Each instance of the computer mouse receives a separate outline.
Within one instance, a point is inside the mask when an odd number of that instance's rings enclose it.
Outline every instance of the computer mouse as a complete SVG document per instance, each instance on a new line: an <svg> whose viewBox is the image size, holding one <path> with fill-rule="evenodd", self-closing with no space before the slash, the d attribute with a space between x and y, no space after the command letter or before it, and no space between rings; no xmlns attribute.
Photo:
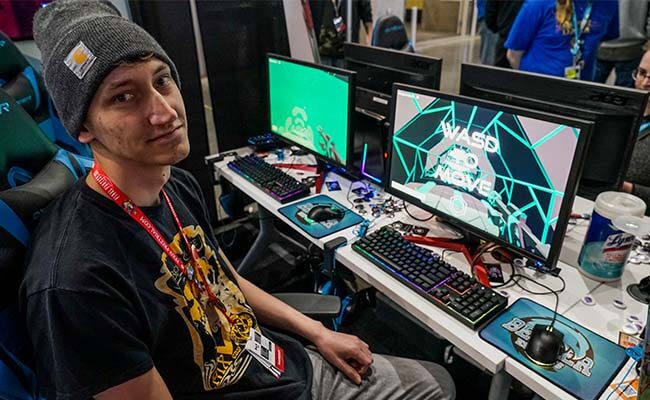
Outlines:
<svg viewBox="0 0 650 400"><path fill-rule="evenodd" d="M341 220L345 214L345 210L327 205L315 205L308 213L308 218L316 222L321 222L331 220Z"/></svg>
<svg viewBox="0 0 650 400"><path fill-rule="evenodd" d="M543 367L550 368L557 362L563 347L563 333L548 325L538 324L533 327L532 332L525 349L525 355L535 363Z"/></svg>

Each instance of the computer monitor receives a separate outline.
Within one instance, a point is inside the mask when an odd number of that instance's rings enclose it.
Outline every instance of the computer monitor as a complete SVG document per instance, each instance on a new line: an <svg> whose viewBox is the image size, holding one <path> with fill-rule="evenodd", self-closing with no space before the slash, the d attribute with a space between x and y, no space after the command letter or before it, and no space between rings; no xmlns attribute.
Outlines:
<svg viewBox="0 0 650 400"><path fill-rule="evenodd" d="M361 177L382 185L385 179L388 139L390 106L393 83L403 83L433 89L439 89L441 76L442 63L441 59L400 51L351 43L344 43L344 57L346 68L357 73L356 105L354 114L355 128L353 143L353 158L352 169Z"/></svg>
<svg viewBox="0 0 650 400"><path fill-rule="evenodd" d="M442 59L384 48L374 47L351 43L344 43L344 51L345 69L357 72L357 87L367 89L387 95L392 95L392 83L402 83L432 89L439 89L441 76Z"/></svg>
<svg viewBox="0 0 650 400"><path fill-rule="evenodd" d="M599 193L609 190L619 190L626 174L642 117L648 97L647 93L638 90L604 85L591 82L572 80L488 66L469 64L462 64L460 94L477 98L505 103L555 114L575 117L594 122L592 138L588 144L585 165L578 189L578 194L593 200Z"/></svg>
<svg viewBox="0 0 650 400"><path fill-rule="evenodd" d="M350 141L352 128L351 115L354 102L354 73L338 68L328 67L272 54L267 55L268 66L268 89L271 131L290 143L301 147L328 163L338 167L347 167L351 145Z"/></svg>
<svg viewBox="0 0 650 400"><path fill-rule="evenodd" d="M581 170L583 152L591 131L590 122L459 96L454 96L404 85L395 85L393 110L391 119L393 127L387 184L388 192L467 230L477 236L501 245L516 253L553 268L557 260L574 198L577 180Z"/></svg>

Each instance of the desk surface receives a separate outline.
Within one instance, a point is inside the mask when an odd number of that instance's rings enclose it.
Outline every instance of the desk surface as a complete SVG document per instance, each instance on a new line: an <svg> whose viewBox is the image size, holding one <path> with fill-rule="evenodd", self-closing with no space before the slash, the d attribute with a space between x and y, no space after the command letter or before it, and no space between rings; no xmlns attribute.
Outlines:
<svg viewBox="0 0 650 400"><path fill-rule="evenodd" d="M495 373L502 369L545 398L567 399L572 397L561 389L540 378L533 372L481 339L476 332L468 328L420 296L388 274L352 250L350 245L356 238L353 227L319 239L313 238L299 228L295 230L320 248L331 239L342 236L348 240L348 244L336 251L336 259L361 279L373 286L442 337L449 341L488 371ZM574 226L569 226L558 266L562 269L561 275L566 283L566 289L560 294L558 309L560 313L617 343L618 333L628 314L633 314L645 321L647 307L629 298L625 290L628 283L637 282L644 276L650 274L650 267L641 265L628 266L621 281L605 284L593 280L581 274L577 266L577 258L588 224L585 220ZM262 207L291 226L291 222L277 211L282 205L251 183L227 167L230 156L214 165L215 176L222 176L252 198ZM516 285L503 289L509 296L510 304L518 298L527 297L552 309L556 303L553 295L531 295ZM331 175L327 180L338 180L342 190L331 192L324 185L322 193L349 207L354 206L348 199L350 185L354 183L340 176ZM398 221L419 225L427 224L415 221L401 211L392 218L382 216L374 220L370 230ZM555 289L562 287L559 279L546 275L537 274L527 268L518 271ZM576 198L573 211L590 213L594 203L584 199ZM452 255L446 259L458 268L469 273L469 266L462 256ZM286 157L283 163L295 163L316 164L311 156ZM614 298L622 299L628 306L627 310L622 311L613 307L612 302ZM585 306L580 300L589 293L596 299L596 306ZM521 285L533 291L545 291L528 280L520 280ZM299 179L314 174L291 170L287 172ZM274 163L276 155L272 154L267 158L267 162ZM251 152L247 147L237 152L244 154ZM415 213L415 207L409 207L411 213Z"/></svg>

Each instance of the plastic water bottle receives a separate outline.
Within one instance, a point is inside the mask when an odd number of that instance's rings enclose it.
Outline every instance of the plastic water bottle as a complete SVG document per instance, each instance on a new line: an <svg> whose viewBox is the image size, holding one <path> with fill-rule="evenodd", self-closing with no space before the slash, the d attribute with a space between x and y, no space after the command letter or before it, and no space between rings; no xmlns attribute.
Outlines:
<svg viewBox="0 0 650 400"><path fill-rule="evenodd" d="M641 199L628 193L616 192L603 192L597 198L595 202L591 220L578 260L581 272L587 276L599 281L611 281L619 279L622 275L625 264L634 243L634 236L615 227L612 220L620 216L632 216L643 217L647 206Z"/></svg>

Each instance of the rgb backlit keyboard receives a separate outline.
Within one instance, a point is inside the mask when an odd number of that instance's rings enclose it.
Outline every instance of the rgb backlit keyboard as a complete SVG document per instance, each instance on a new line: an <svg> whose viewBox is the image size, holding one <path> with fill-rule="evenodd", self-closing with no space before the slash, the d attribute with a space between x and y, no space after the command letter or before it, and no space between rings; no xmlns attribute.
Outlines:
<svg viewBox="0 0 650 400"><path fill-rule="evenodd" d="M363 256L407 285L416 292L464 324L475 330L498 314L507 307L507 298L477 282L474 278L443 261L439 254L430 251L405 240L400 233L388 227L383 227L377 231L354 242L352 248Z"/></svg>
<svg viewBox="0 0 650 400"><path fill-rule="evenodd" d="M266 162L261 158L253 154L238 158L228 163L228 167L247 179L266 192L281 203L285 203L302 198L310 194L309 187L281 170Z"/></svg>

